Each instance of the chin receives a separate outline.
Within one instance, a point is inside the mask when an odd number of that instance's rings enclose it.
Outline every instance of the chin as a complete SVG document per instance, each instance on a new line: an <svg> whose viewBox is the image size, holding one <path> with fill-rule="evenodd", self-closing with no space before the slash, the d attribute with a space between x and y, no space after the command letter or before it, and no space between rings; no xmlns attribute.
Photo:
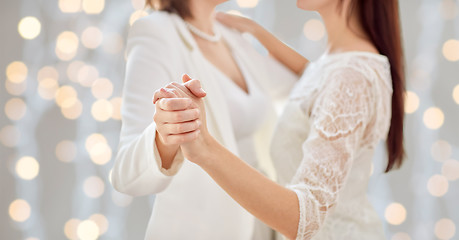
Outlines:
<svg viewBox="0 0 459 240"><path fill-rule="evenodd" d="M330 4L333 2L337 1L335 0L297 0L297 7L303 10L310 11L317 11Z"/></svg>
<svg viewBox="0 0 459 240"><path fill-rule="evenodd" d="M217 5L230 1L228 0L213 0L216 4L219 4Z"/></svg>

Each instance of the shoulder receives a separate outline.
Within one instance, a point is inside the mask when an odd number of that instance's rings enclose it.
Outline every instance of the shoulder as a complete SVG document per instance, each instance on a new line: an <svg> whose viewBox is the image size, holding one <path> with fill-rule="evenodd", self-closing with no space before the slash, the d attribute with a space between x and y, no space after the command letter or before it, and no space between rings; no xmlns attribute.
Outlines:
<svg viewBox="0 0 459 240"><path fill-rule="evenodd" d="M131 29L135 29L135 30L139 29L143 27L147 29L153 28L154 29L166 29L171 26L173 25L173 19L174 15L170 13L162 11L154 11L148 15L140 18L136 21L134 23L131 27Z"/></svg>
<svg viewBox="0 0 459 240"><path fill-rule="evenodd" d="M237 47L249 48L254 50L253 46L249 40L245 37L244 38L244 34L234 29L228 27L222 24L217 21L216 24L218 28L219 29L226 40L231 42L234 45L239 46Z"/></svg>
<svg viewBox="0 0 459 240"><path fill-rule="evenodd" d="M174 14L160 11L155 11L149 15L141 18L134 22L129 31L126 48L127 53L131 52L135 48L142 52L143 51L149 52L161 55L167 55L166 51L169 49L174 48L174 44L176 44L181 40L177 33L174 23Z"/></svg>
<svg viewBox="0 0 459 240"><path fill-rule="evenodd" d="M174 15L166 12L160 11L155 11L150 14L135 21L129 30L128 41L132 38L137 37L145 37L154 38L160 40L167 40L175 37L174 34L177 31L173 31L174 27L174 23L173 21Z"/></svg>
<svg viewBox="0 0 459 240"><path fill-rule="evenodd" d="M325 81L337 81L356 82L372 84L378 81L383 81L390 84L390 65L387 57L379 54L367 52L347 52L343 53L340 53L322 56L320 60L323 70Z"/></svg>

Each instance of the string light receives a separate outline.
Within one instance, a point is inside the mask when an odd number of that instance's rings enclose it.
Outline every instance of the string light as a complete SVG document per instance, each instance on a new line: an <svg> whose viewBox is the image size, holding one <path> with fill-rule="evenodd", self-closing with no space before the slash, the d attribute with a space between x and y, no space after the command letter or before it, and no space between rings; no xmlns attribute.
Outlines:
<svg viewBox="0 0 459 240"><path fill-rule="evenodd" d="M106 121L111 118L111 117L113 113L113 107L111 103L107 100L103 99L99 99L101 100L98 100L93 104L91 109L91 113L94 119L97 121L103 122Z"/></svg>
<svg viewBox="0 0 459 240"><path fill-rule="evenodd" d="M76 157L77 152L77 148L76 144L72 141L68 140L63 140L56 145L56 149L55 152L57 159L63 162L72 162Z"/></svg>
<svg viewBox="0 0 459 240"><path fill-rule="evenodd" d="M399 225L403 223L405 221L406 217L406 210L404 206L402 204L398 203L390 203L392 204L388 205L385 211L385 217L387 222L392 225Z"/></svg>
<svg viewBox="0 0 459 240"><path fill-rule="evenodd" d="M81 39L82 44L87 48L92 49L94 49L100 46L103 40L103 35L99 28L92 26L85 29L82 34Z"/></svg>
<svg viewBox="0 0 459 240"><path fill-rule="evenodd" d="M64 13L75 13L81 11L81 0L59 0L58 5L59 5L59 9Z"/></svg>
<svg viewBox="0 0 459 240"><path fill-rule="evenodd" d="M16 96L18 96L22 95L25 91L27 86L26 81L23 81L19 83L14 83L10 81L5 81L5 88L9 94Z"/></svg>
<svg viewBox="0 0 459 240"><path fill-rule="evenodd" d="M91 150L96 144L101 143L107 143L107 141L105 137L101 134L97 133L94 133L92 134L86 138L85 144L85 148L89 154L90 151L91 153Z"/></svg>
<svg viewBox="0 0 459 240"><path fill-rule="evenodd" d="M78 238L77 231L78 225L82 222L78 219L74 218L72 218L65 223L64 229L64 233L67 238L73 240L77 240Z"/></svg>
<svg viewBox="0 0 459 240"><path fill-rule="evenodd" d="M442 110L436 107L431 107L425 111L423 116L424 124L425 124L427 128L432 129L434 130L439 128L443 125L444 121L444 115Z"/></svg>
<svg viewBox="0 0 459 240"><path fill-rule="evenodd" d="M100 235L102 235L107 232L109 226L109 222L107 218L102 214L94 214L89 217L89 220L91 220L96 223L99 229L100 233Z"/></svg>
<svg viewBox="0 0 459 240"><path fill-rule="evenodd" d="M446 194L448 190L449 186L448 181L444 176L438 174L433 176L428 180L427 187L428 191L432 196L436 197L440 197Z"/></svg>
<svg viewBox="0 0 459 240"><path fill-rule="evenodd" d="M80 100L78 99L77 99L70 105L66 105L61 108L61 112L64 117L71 120L77 119L81 115L83 110L83 106Z"/></svg>
<svg viewBox="0 0 459 240"><path fill-rule="evenodd" d="M455 237L456 227L454 223L451 219L443 218L436 222L434 231L437 238L441 239L442 240L446 240L453 239L454 235Z"/></svg>
<svg viewBox="0 0 459 240"><path fill-rule="evenodd" d="M457 84L453 90L453 98L456 103L459 104L459 83L458 86Z"/></svg>
<svg viewBox="0 0 459 240"><path fill-rule="evenodd" d="M35 178L38 175L39 171L39 164L38 162L35 158L27 156L19 159L16 164L16 172L19 177L25 180L31 180Z"/></svg>
<svg viewBox="0 0 459 240"><path fill-rule="evenodd" d="M445 42L442 49L444 57L449 61L454 62L459 61L459 40L454 39L450 39Z"/></svg>
<svg viewBox="0 0 459 240"><path fill-rule="evenodd" d="M105 184L102 180L102 179L96 176L92 176L90 177L89 177L84 181L83 190L86 195L87 196L91 198L99 198L104 192Z"/></svg>
<svg viewBox="0 0 459 240"><path fill-rule="evenodd" d="M27 78L28 70L27 66L22 62L20 61L16 61L11 63L7 66L6 73L8 80L12 82L13 83L20 83L24 81Z"/></svg>
<svg viewBox="0 0 459 240"><path fill-rule="evenodd" d="M121 110L122 98L118 97L116 97L110 100L111 105L112 103L113 109L113 113L111 117L116 120L121 120Z"/></svg>
<svg viewBox="0 0 459 240"><path fill-rule="evenodd" d="M25 39L30 40L35 38L40 34L41 30L41 24L39 20L35 17L29 16L22 19L21 20L18 25L18 31L21 36Z"/></svg>
<svg viewBox="0 0 459 240"><path fill-rule="evenodd" d="M79 68L77 75L78 82L83 86L86 87L91 87L94 82L99 78L99 72L96 67L87 64Z"/></svg>
<svg viewBox="0 0 459 240"><path fill-rule="evenodd" d="M31 208L28 202L22 199L15 199L9 206L9 214L11 219L17 222L23 222L30 218L31 212Z"/></svg>
<svg viewBox="0 0 459 240"><path fill-rule="evenodd" d="M98 78L93 84L91 88L91 91L94 97L98 99L108 99L113 93L113 85L111 81L109 79L105 78Z"/></svg>
<svg viewBox="0 0 459 240"><path fill-rule="evenodd" d="M68 61L72 59L76 56L79 44L79 40L77 36L74 32L69 31L65 31L60 34L59 35L57 39L55 51L57 57L63 61Z"/></svg>
<svg viewBox="0 0 459 240"><path fill-rule="evenodd" d="M244 8L253 8L257 6L259 1L260 0L237 0L237 5L238 3L239 7Z"/></svg>
<svg viewBox="0 0 459 240"><path fill-rule="evenodd" d="M419 107L420 100L416 93L409 91L406 92L405 105L405 113L410 114L415 112Z"/></svg>
<svg viewBox="0 0 459 240"><path fill-rule="evenodd" d="M104 10L105 4L105 0L83 0L83 2L82 6L85 13L90 14L99 14Z"/></svg>
<svg viewBox="0 0 459 240"><path fill-rule="evenodd" d="M322 39L325 35L325 28L323 24L320 20L316 19L310 19L312 20L308 20L304 25L303 32L307 39L311 40L312 41L318 41Z"/></svg>
<svg viewBox="0 0 459 240"><path fill-rule="evenodd" d="M5 105L5 113L9 119L16 121L22 119L26 113L27 108L25 103L22 99L18 98L11 98Z"/></svg>
<svg viewBox="0 0 459 240"><path fill-rule="evenodd" d="M77 235L79 239L86 240L94 240L98 238L100 233L99 227L97 225L93 220L84 220L78 224L77 231Z"/></svg>
<svg viewBox="0 0 459 240"><path fill-rule="evenodd" d="M90 157L93 162L98 165L104 165L110 161L112 156L112 151L110 147L107 143L103 142L98 142L98 143L91 147L90 151L89 152Z"/></svg>

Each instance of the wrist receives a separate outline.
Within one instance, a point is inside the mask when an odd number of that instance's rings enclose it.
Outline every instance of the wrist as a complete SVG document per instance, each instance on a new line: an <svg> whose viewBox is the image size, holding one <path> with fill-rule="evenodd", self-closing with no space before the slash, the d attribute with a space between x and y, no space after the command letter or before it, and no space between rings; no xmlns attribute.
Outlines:
<svg viewBox="0 0 459 240"><path fill-rule="evenodd" d="M161 162L161 167L165 169L169 169L172 165L174 159L178 151L180 146L175 144L166 144L162 139L160 135L156 132L155 142L156 146Z"/></svg>
<svg viewBox="0 0 459 240"><path fill-rule="evenodd" d="M250 23L249 27L250 31L249 31L255 38L259 39L262 35L265 30L263 27L254 21L250 20Z"/></svg>
<svg viewBox="0 0 459 240"><path fill-rule="evenodd" d="M185 154L190 161L202 167L206 166L210 164L214 161L215 157L214 158L216 148L218 145L218 143L206 130L202 129L198 138L194 142L182 145L182 150L184 150Z"/></svg>

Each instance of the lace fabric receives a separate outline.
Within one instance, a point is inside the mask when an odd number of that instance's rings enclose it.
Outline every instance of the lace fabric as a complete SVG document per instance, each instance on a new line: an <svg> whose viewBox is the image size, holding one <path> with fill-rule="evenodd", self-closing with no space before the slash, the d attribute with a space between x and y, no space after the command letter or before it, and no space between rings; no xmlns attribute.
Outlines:
<svg viewBox="0 0 459 240"><path fill-rule="evenodd" d="M350 173L360 168L354 165L355 160L361 149L373 147L387 135L389 118L387 117L390 104L390 91L385 90L383 86L390 76L382 70L387 69L388 62L371 65L372 58L365 63L365 58L354 57L346 60L340 59L329 61L327 67L315 69L322 72L325 77L316 83L312 80L304 85L309 91L295 91L291 100L296 104L300 105L309 121L309 131L302 145L302 159L292 180L288 187L296 192L299 201L300 215L297 236L297 240L312 239L320 231L330 214L339 203L339 196L347 184ZM314 87L316 87L316 95L311 94Z"/></svg>

